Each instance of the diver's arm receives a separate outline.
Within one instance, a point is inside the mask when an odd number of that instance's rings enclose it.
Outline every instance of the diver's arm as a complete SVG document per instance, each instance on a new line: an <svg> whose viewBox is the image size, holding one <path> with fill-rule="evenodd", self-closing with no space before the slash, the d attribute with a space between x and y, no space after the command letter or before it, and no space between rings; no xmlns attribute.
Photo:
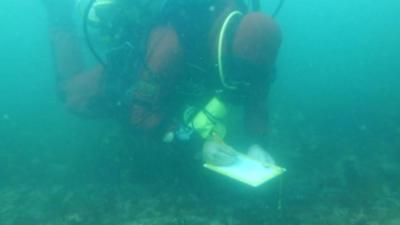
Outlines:
<svg viewBox="0 0 400 225"><path fill-rule="evenodd" d="M64 82L70 77L83 71L84 65L80 41L77 35L76 29L73 17L73 10L74 6L73 1L61 0L62 1L46 0L41 0L43 1L48 18L49 38L55 62L55 69L57 73L57 82Z"/></svg>
<svg viewBox="0 0 400 225"><path fill-rule="evenodd" d="M241 59L246 65L245 71L247 75L247 80L250 84L249 92L249 100L245 105L245 120L248 134L257 141L263 141L266 131L268 114L267 105L267 99L269 86L274 79L275 75L275 63L282 40L282 36L281 31L277 23L268 15L258 12L252 12L243 17L236 31L233 43L233 53L234 57Z"/></svg>
<svg viewBox="0 0 400 225"><path fill-rule="evenodd" d="M249 141L254 143L261 144L264 140L266 134L268 121L267 98L267 91L264 86L264 88L258 87L257 89L261 91L254 91L254 95L249 98L249 101L245 104L244 109L244 119L247 137L248 135ZM256 95L257 92L261 94Z"/></svg>
<svg viewBox="0 0 400 225"><path fill-rule="evenodd" d="M81 50L79 40L76 34L72 28L58 27L49 27L49 35L51 47L54 59L56 73L57 83L60 84L65 83L69 79L75 75L81 73L84 69L84 64Z"/></svg>
<svg viewBox="0 0 400 225"><path fill-rule="evenodd" d="M145 58L146 66L138 74L138 79L132 87L132 98L130 124L143 133L152 133L150 134L160 133L164 134L166 129L169 125L169 119L166 114L171 111L171 107L175 106L175 99L172 99L176 85L182 74L182 70L184 66L183 61L183 50L177 34L174 27L167 25L154 27L150 33L147 45L147 50Z"/></svg>
<svg viewBox="0 0 400 225"><path fill-rule="evenodd" d="M81 40L79 39L73 17L74 1L66 0L42 0L48 15L49 38L54 59L54 66L56 74L57 91L61 99L64 100L68 108L75 112L87 114L91 111L89 104L100 92L102 80L102 69L99 65L91 69L87 69L84 62Z"/></svg>

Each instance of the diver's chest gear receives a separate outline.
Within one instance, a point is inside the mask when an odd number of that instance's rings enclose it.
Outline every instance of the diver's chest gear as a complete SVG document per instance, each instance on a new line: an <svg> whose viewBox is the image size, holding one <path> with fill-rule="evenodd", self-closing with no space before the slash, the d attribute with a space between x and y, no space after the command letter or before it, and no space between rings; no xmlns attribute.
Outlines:
<svg viewBox="0 0 400 225"><path fill-rule="evenodd" d="M104 72L105 79L104 86L105 95L109 96L110 101L112 101L115 109L118 111L125 110L130 107L132 100L132 92L133 84L137 82L139 72L143 69L145 64L144 61L143 51L138 47L131 44L128 42L116 48L111 49L106 53L105 60L106 64Z"/></svg>
<svg viewBox="0 0 400 225"><path fill-rule="evenodd" d="M180 122L178 126L174 132L168 132L164 138L164 141L170 142L174 139L181 141L187 141L193 139L193 135L202 139L207 139L216 136L222 139L225 137L226 133L225 118L228 112L227 111L228 109L222 101L217 97L212 97L204 106L200 108L192 106L188 106L183 110L183 114Z"/></svg>

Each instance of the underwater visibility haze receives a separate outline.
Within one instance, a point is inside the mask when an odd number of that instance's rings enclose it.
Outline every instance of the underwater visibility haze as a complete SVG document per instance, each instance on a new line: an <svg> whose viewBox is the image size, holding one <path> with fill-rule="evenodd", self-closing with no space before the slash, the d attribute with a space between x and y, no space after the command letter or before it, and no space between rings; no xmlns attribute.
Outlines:
<svg viewBox="0 0 400 225"><path fill-rule="evenodd" d="M80 117L68 110L58 96L52 48L48 27L48 18L41 0L1 0L0 18L0 225L7 225L175 225L323 225L400 225L400 36L400 1L344 0L286 0L275 19L282 32L282 43L276 63L276 77L270 88L268 99L268 128L265 147L276 163L287 170L284 174L256 188L251 187L204 169L198 153L163 145L146 137L135 135L112 118ZM278 0L262 0L261 9L270 13L279 4ZM85 43L80 12L76 14L80 40ZM92 63L96 61L86 48L85 58Z"/></svg>

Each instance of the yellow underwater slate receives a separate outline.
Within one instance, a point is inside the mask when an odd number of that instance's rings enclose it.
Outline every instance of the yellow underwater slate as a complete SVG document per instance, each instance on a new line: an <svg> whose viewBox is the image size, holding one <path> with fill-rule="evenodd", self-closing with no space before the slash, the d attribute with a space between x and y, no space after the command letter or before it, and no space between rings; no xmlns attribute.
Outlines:
<svg viewBox="0 0 400 225"><path fill-rule="evenodd" d="M275 177L280 175L286 171L285 169L275 165L270 165L264 164L249 157L243 154L239 154L237 162L231 165L227 166L218 166L206 163L205 162L204 167L221 174L227 176L251 186L256 187L270 180Z"/></svg>

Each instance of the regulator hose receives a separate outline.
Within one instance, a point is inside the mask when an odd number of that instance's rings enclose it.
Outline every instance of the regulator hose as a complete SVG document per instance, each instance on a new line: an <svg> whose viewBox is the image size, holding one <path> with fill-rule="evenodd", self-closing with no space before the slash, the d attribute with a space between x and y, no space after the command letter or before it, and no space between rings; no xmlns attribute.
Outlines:
<svg viewBox="0 0 400 225"><path fill-rule="evenodd" d="M254 11L260 11L261 9L261 4L260 0L251 0L251 3L248 4L251 4L251 10ZM284 5L285 0L279 0L279 1L275 9L272 14L273 19L274 18L279 14L281 10L283 5Z"/></svg>
<svg viewBox="0 0 400 225"><path fill-rule="evenodd" d="M272 17L275 18L279 14L281 10L283 5L284 5L285 0L280 0L275 10L272 14Z"/></svg>
<svg viewBox="0 0 400 225"><path fill-rule="evenodd" d="M97 51L96 51L90 38L89 32L88 29L89 31L88 25L89 27L89 15L93 6L96 1L97 0L90 0L84 12L83 27L83 33L85 40L86 43L90 51L97 61L104 67L106 66L105 62L104 61L100 56Z"/></svg>

